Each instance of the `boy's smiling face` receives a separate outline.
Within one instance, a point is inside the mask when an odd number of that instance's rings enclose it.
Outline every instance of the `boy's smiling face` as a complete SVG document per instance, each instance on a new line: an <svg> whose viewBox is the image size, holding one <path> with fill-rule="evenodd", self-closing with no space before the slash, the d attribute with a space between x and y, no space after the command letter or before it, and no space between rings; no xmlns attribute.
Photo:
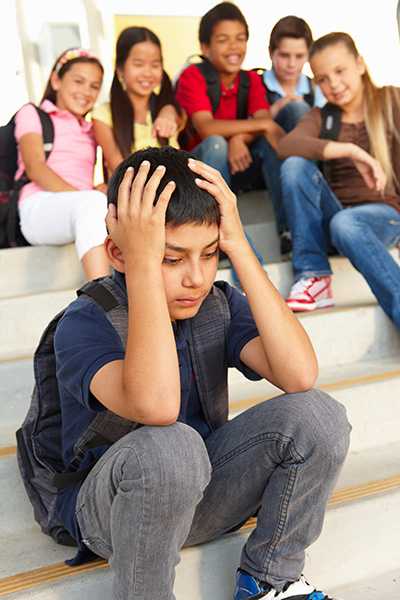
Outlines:
<svg viewBox="0 0 400 600"><path fill-rule="evenodd" d="M202 54L212 63L218 72L228 75L235 75L240 69L245 57L247 46L247 35L245 26L240 21L224 20L217 23L213 29L209 44L202 44L201 47Z"/></svg>
<svg viewBox="0 0 400 600"><path fill-rule="evenodd" d="M216 275L218 264L218 247L219 231L217 225L191 223L177 226L166 225L166 247L162 270L169 313L172 320L185 319L194 317L200 309L202 303L210 291Z"/></svg>

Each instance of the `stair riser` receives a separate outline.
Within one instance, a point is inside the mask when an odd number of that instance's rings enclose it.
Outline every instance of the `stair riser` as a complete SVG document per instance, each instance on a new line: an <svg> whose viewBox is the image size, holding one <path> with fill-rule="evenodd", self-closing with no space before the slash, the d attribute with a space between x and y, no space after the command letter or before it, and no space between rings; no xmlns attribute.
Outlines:
<svg viewBox="0 0 400 600"><path fill-rule="evenodd" d="M320 367L326 367L392 355L400 352L400 336L394 326L378 306L364 306L346 310L330 311L319 311L311 315L301 315L300 319L312 339L319 361ZM0 300L0 330L2 334L0 342L0 360L29 356L32 354L45 327L55 314L75 298L75 292L69 291L4 300Z"/></svg>
<svg viewBox="0 0 400 600"><path fill-rule="evenodd" d="M318 540L307 552L305 572L306 577L320 588L328 590L391 570L398 569L399 560L398 541L400 534L400 521L398 517L398 509L400 502L400 491L383 496L380 496L328 511L322 535ZM176 600L204 600L204 598L218 598L222 600L231 600L234 582L234 574L239 562L241 549L248 535L229 535L220 540L194 548L185 549L182 554L182 562L178 565L175 587ZM17 600L79 600L83 598L111 598L111 577L109 570L80 576L75 580L65 580L55 585L54 592L45 588L30 592L21 592Z"/></svg>

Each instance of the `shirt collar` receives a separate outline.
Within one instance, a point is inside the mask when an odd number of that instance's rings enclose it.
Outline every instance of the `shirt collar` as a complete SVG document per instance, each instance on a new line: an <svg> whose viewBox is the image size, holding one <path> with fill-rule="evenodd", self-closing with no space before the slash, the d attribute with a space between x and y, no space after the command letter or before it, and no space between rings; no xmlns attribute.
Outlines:
<svg viewBox="0 0 400 600"><path fill-rule="evenodd" d="M263 79L266 86L271 92L275 92L284 97L286 94L280 84L273 69L269 70L266 70L263 75ZM310 89L308 77L303 73L301 73L298 79L296 86L296 94L303 96L309 93Z"/></svg>
<svg viewBox="0 0 400 600"><path fill-rule="evenodd" d="M77 119L68 111L64 110L60 110L54 103L47 99L46 99L41 103L40 107L43 111L49 114L55 114L61 117L66 118L70 118ZM83 132L89 132L92 128L92 123L84 118L79 118L78 122Z"/></svg>

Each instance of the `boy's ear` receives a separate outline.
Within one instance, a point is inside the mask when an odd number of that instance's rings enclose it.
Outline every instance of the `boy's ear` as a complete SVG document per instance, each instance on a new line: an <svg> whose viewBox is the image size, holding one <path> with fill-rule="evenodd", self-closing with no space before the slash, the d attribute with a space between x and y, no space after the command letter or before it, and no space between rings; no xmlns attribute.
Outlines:
<svg viewBox="0 0 400 600"><path fill-rule="evenodd" d="M112 239L110 235L108 235L104 243L104 247L111 266L118 271L124 273L125 271L125 264L122 252Z"/></svg>
<svg viewBox="0 0 400 600"><path fill-rule="evenodd" d="M202 43L201 45L200 43L201 54L207 58L209 59L209 45L204 43Z"/></svg>

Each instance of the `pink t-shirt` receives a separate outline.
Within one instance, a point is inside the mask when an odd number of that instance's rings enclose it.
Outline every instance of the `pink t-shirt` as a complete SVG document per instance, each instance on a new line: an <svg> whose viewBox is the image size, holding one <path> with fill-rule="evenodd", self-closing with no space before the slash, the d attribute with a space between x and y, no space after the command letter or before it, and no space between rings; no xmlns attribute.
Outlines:
<svg viewBox="0 0 400 600"><path fill-rule="evenodd" d="M48 166L68 183L79 190L93 189L93 174L96 155L96 145L92 129L92 124L82 119L78 120L71 112L58 109L51 101L46 100L40 105L44 111L50 114L54 127L54 141L53 148L47 162ZM35 108L28 103L18 111L15 120L15 137L18 142L25 134L32 133L42 134L42 130L40 120ZM33 194L43 190L36 183L30 182L23 187L20 194L20 201ZM16 179L21 176L25 169L20 152L18 152L18 169L16 175Z"/></svg>

